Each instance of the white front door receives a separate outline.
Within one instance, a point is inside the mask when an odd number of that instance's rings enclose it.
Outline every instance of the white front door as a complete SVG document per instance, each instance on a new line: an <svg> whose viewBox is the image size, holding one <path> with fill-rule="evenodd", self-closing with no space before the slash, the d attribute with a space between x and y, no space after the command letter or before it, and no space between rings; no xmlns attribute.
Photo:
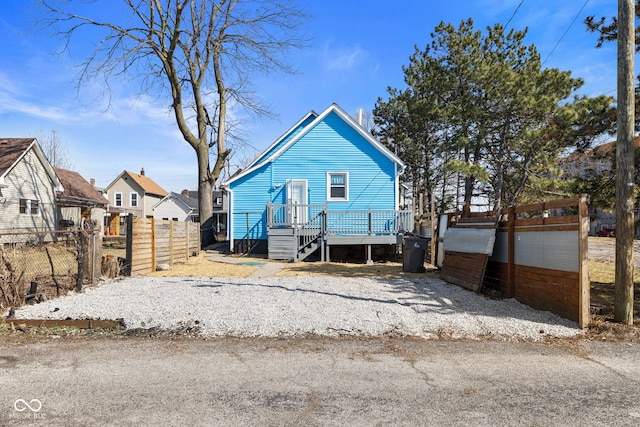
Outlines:
<svg viewBox="0 0 640 427"><path fill-rule="evenodd" d="M295 225L304 224L307 220L308 199L307 194L307 180L287 180L287 204L296 206L290 207L289 211L290 219L290 223Z"/></svg>

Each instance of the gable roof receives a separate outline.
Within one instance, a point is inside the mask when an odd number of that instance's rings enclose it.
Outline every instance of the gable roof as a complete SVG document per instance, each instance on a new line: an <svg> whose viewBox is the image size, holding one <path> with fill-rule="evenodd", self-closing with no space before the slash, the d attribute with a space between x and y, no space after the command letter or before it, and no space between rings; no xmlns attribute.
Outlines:
<svg viewBox="0 0 640 427"><path fill-rule="evenodd" d="M4 185L4 181L6 176L32 148L41 162L47 173L50 177L57 191L63 191L62 186L51 165L42 151L35 138L0 138L0 185Z"/></svg>
<svg viewBox="0 0 640 427"><path fill-rule="evenodd" d="M155 208L165 201L171 199L175 199L176 203L182 205L188 209L194 211L198 210L199 203L197 198L189 197L184 195L180 193L173 192L169 192L164 198L155 204L155 205L151 208L155 210Z"/></svg>
<svg viewBox="0 0 640 427"><path fill-rule="evenodd" d="M284 134L243 170L229 178L223 185L227 186L231 183L261 167L267 163L274 161L330 114L335 113L345 122L349 125L369 143L391 161L399 165L402 171L405 167L402 160L376 139L361 125L340 107L334 103L318 115L312 111L306 115Z"/></svg>
<svg viewBox="0 0 640 427"><path fill-rule="evenodd" d="M58 193L59 199L68 201L91 202L99 204L107 205L108 201L95 187L88 182L77 172L54 167L54 171L59 178L64 188L64 191Z"/></svg>
<svg viewBox="0 0 640 427"><path fill-rule="evenodd" d="M318 117L318 114L311 110L275 141L265 150L252 161L245 169L250 169L253 165L260 163L267 157L285 144L293 137Z"/></svg>
<svg viewBox="0 0 640 427"><path fill-rule="evenodd" d="M150 178L144 175L138 174L125 170L113 181L106 187L108 189L120 179L126 175L132 179L137 185L141 187L145 194L150 194L157 195L163 197L169 193L156 183Z"/></svg>

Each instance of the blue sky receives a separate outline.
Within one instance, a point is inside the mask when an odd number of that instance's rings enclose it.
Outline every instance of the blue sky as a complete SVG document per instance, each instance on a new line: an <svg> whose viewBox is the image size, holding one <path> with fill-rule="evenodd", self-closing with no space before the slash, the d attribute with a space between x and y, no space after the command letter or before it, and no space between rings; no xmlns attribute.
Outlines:
<svg viewBox="0 0 640 427"><path fill-rule="evenodd" d="M312 18L304 30L311 40L307 49L290 53L288 58L300 74L256 77L255 91L275 115L275 119L258 119L246 117L242 126L249 145L235 155L233 162L240 162L265 148L310 110L321 111L334 102L355 116L357 109L372 110L378 97L386 98L386 87L403 87L402 66L407 64L415 45L423 49L430 41L430 34L440 21L450 22L457 26L462 19L473 18L477 30L498 22L505 24L511 19L509 28L530 29L525 44L535 44L547 66L572 71L573 76L584 78L585 84L580 92L589 95L607 94L615 97L616 83L616 47L614 43L596 50L596 35L586 32L583 22L587 15L612 16L617 13L617 0L455 0L441 1L423 0L369 1L349 0L302 1ZM95 178L97 186L106 186L124 169L137 172L143 167L147 175L169 191L180 191L185 188L197 189L196 154L182 139L168 110L168 103L151 96L140 96L135 82L114 80L109 98L105 98L103 88L97 83L76 93L74 77L77 73L73 67L82 60L83 56L57 55L61 42L46 33L33 31L36 12L29 0L0 0L0 137L44 137L55 131L60 141L66 146L72 167L87 179ZM73 53L89 48L76 41Z"/></svg>

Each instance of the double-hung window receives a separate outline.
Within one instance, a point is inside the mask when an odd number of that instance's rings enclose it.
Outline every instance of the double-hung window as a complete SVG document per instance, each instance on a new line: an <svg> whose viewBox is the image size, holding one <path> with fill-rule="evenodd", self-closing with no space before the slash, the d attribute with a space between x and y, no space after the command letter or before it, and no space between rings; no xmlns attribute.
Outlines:
<svg viewBox="0 0 640 427"><path fill-rule="evenodd" d="M19 210L20 214L33 215L35 216L40 214L39 204L38 200L20 199L19 202Z"/></svg>
<svg viewBox="0 0 640 427"><path fill-rule="evenodd" d="M327 201L349 201L349 177L348 172L327 172Z"/></svg>
<svg viewBox="0 0 640 427"><path fill-rule="evenodd" d="M122 207L123 205L123 194L120 192L116 192L114 195L114 203L116 207Z"/></svg>
<svg viewBox="0 0 640 427"><path fill-rule="evenodd" d="M138 194L134 192L130 194L130 207L138 207Z"/></svg>

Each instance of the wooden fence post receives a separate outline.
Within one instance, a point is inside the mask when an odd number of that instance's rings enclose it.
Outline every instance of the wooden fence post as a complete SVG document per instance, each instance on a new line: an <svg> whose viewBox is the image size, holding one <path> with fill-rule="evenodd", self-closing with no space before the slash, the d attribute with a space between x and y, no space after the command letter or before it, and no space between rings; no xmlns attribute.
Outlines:
<svg viewBox="0 0 640 427"><path fill-rule="evenodd" d="M188 260L190 256L189 251L189 223L185 221L185 234L186 238L185 240L186 248L185 254L186 252L186 257L185 261L187 261Z"/></svg>
<svg viewBox="0 0 640 427"><path fill-rule="evenodd" d="M169 224L169 263L172 267L174 263L174 221L170 219Z"/></svg>
<svg viewBox="0 0 640 427"><path fill-rule="evenodd" d="M155 271L156 269L156 225L155 218L151 218L150 220L151 224L151 271Z"/></svg>
<svg viewBox="0 0 640 427"><path fill-rule="evenodd" d="M515 297L515 226L516 214L514 206L508 208L507 217L507 246L508 250L507 257L507 298L511 298Z"/></svg>
<svg viewBox="0 0 640 427"><path fill-rule="evenodd" d="M588 240L589 226L588 197L585 195L580 195L578 202L579 228L579 241L578 245L579 251L579 298L579 319L578 323L581 328L586 328L590 322L590 282L588 270Z"/></svg>
<svg viewBox="0 0 640 427"><path fill-rule="evenodd" d="M133 226L133 214L126 215L126 228L127 226L126 235L126 264L124 268L124 275L131 276L132 269L133 255L133 237L134 233Z"/></svg>

